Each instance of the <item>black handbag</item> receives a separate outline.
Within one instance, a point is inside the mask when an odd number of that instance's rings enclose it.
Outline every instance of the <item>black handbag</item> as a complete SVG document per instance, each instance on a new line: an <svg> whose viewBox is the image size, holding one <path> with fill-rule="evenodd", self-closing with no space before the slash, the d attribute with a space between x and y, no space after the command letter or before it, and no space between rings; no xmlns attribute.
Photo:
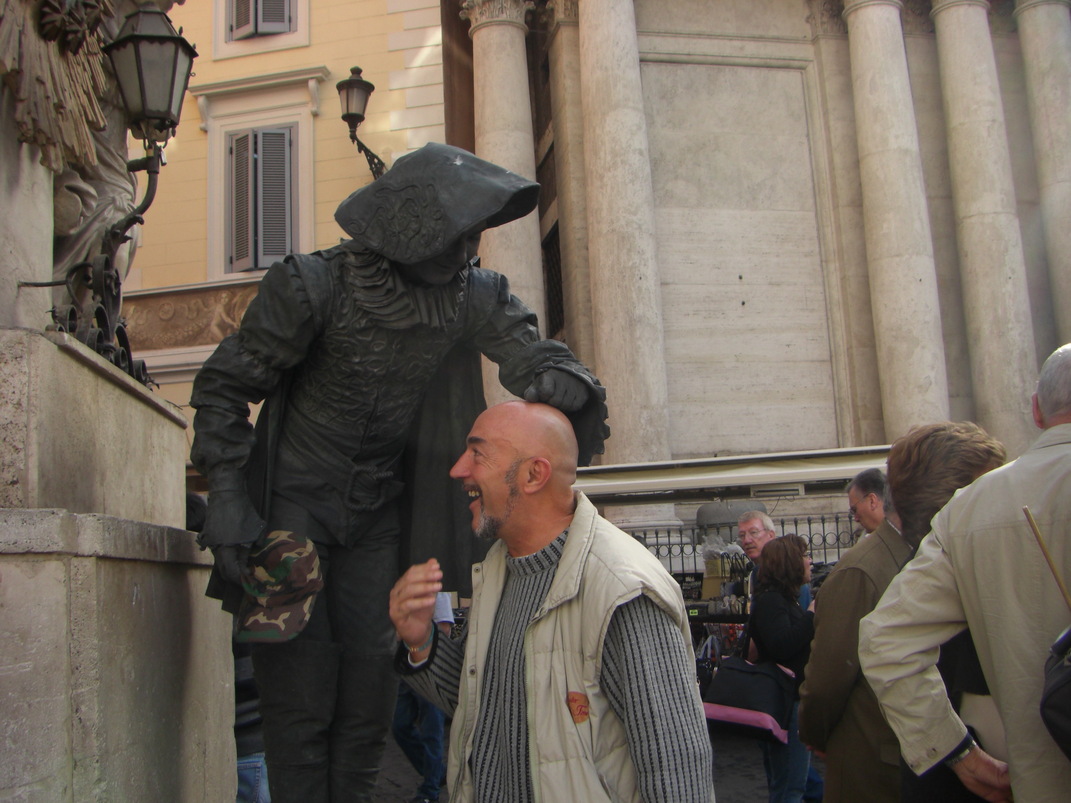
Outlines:
<svg viewBox="0 0 1071 803"><path fill-rule="evenodd" d="M1045 666L1044 681L1040 705L1041 718L1054 741L1067 758L1071 761L1071 627L1067 627L1052 645ZM1040 531L1028 507L1024 507L1023 511L1068 607L1071 611L1071 597L1042 538Z"/></svg>
<svg viewBox="0 0 1071 803"><path fill-rule="evenodd" d="M770 661L751 663L738 656L727 656L721 662L703 696L707 718L711 726L734 731L748 736L787 743L787 730L795 699L795 680L792 672Z"/></svg>

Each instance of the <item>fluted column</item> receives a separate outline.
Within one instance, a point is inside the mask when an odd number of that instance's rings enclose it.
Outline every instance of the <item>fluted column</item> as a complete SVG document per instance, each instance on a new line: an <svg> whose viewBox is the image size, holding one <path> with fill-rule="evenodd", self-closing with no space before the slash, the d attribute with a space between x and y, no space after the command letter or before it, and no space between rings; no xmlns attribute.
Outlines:
<svg viewBox="0 0 1071 803"><path fill-rule="evenodd" d="M527 178L534 179L536 170L525 40L528 30L525 24L525 14L535 6L532 0L461 0L462 15L469 20L473 52L475 124L475 139L477 155ZM534 212L524 218L485 232L479 252L484 265L509 277L511 290L539 315L541 329L545 323L545 297L538 212Z"/></svg>
<svg viewBox="0 0 1071 803"><path fill-rule="evenodd" d="M1071 342L1071 11L1071 0L1017 0L1015 13L1025 68L1026 90L1032 129L1051 288L1059 343Z"/></svg>
<svg viewBox="0 0 1071 803"><path fill-rule="evenodd" d="M1029 399L1037 369L1025 266L1006 128L989 25L987 0L935 0L931 13L935 23L942 93L946 122L957 239L974 395L979 424L1004 442L1011 456L1020 454L1036 435L1029 414Z"/></svg>
<svg viewBox="0 0 1071 803"><path fill-rule="evenodd" d="M664 460L670 457L660 278L656 250L653 188L633 0L579 0L579 14L589 259L598 373L607 386L612 436L607 443L606 464ZM622 509L615 519L620 523L625 516L654 523L663 518L668 506L653 506L651 510Z"/></svg>
<svg viewBox="0 0 1071 803"><path fill-rule="evenodd" d="M586 204L584 185L583 122L581 91L580 43L577 0L551 0L547 7L552 14L549 50L551 101L554 136L555 173L557 178L558 218L566 328L566 336L573 351L583 362L594 365L596 361L593 326L587 237Z"/></svg>
<svg viewBox="0 0 1071 803"><path fill-rule="evenodd" d="M938 295L938 287L915 116L904 47L900 0L845 0L844 15L848 28L852 83L860 167L867 262L886 440L894 440L915 425L949 418L948 388Z"/></svg>

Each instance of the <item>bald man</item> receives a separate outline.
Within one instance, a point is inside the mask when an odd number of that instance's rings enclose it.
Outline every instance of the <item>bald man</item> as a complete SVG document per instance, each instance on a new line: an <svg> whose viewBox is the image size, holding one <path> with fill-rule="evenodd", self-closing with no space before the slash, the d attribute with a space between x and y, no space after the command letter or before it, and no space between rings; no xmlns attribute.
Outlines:
<svg viewBox="0 0 1071 803"><path fill-rule="evenodd" d="M688 622L679 586L643 545L598 515L589 499L574 490L578 449L569 420L552 406L516 401L491 407L475 421L465 450L450 472L470 495L474 531L494 541L484 562L473 567L473 599L465 631L456 642L440 635L430 621L442 575L436 559L411 567L391 591L390 613L400 639L396 668L416 690L454 716L450 739L448 781L451 801L713 801L712 755L695 674Z"/></svg>

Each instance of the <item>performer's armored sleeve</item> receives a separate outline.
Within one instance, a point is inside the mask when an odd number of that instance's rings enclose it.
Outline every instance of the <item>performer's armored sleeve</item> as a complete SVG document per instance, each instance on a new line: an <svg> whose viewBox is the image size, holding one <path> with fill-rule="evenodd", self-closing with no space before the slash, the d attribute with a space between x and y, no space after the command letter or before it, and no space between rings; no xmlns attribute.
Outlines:
<svg viewBox="0 0 1071 803"><path fill-rule="evenodd" d="M264 276L257 295L248 307L238 332L224 339L195 377L190 406L196 409L191 459L195 467L208 478L210 495L208 520L199 540L206 547L257 541L264 525L250 503L246 487L244 470L255 442L248 404L260 402L278 386L285 371L302 362L316 334L318 323L299 273L290 262L275 263Z"/></svg>
<svg viewBox="0 0 1071 803"><path fill-rule="evenodd" d="M580 447L580 465L587 465L593 455L604 452L603 443L609 434L605 390L593 373L577 359L567 345L558 341L540 338L535 313L510 292L506 277L489 270L474 269L470 281L470 310L473 319L471 339L474 346L499 366L499 379L503 386L513 394L521 396L536 377L549 370L561 370L580 380L589 388L588 402L579 410L567 414L574 426Z"/></svg>

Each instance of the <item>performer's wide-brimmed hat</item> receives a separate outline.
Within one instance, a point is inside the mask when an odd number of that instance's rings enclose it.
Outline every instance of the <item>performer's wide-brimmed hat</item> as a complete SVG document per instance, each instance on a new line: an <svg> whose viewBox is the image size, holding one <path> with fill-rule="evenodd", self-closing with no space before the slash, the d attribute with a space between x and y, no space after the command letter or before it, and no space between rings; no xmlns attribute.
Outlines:
<svg viewBox="0 0 1071 803"><path fill-rule="evenodd" d="M336 210L335 219L348 235L361 245L398 263L411 264L439 256L453 243L470 232L501 225L524 216L533 210L538 202L539 184L458 148L438 143L431 143L399 158L383 176L351 194Z"/></svg>

